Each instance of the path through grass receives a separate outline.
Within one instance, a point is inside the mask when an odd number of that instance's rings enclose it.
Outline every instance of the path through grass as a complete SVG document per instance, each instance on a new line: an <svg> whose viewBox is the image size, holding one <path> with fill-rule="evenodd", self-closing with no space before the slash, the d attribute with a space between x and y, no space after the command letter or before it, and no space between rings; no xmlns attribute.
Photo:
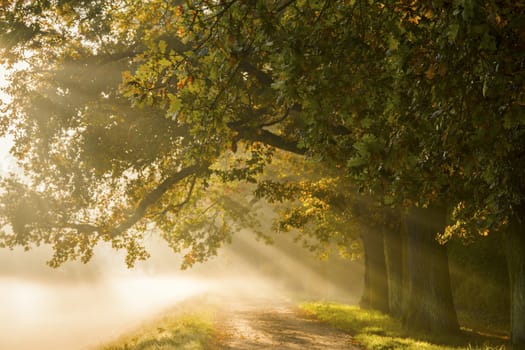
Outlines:
<svg viewBox="0 0 525 350"><path fill-rule="evenodd" d="M94 350L218 350L287 349L350 349L385 350L389 349L412 350L507 350L505 340L492 336L482 335L464 331L462 335L452 339L426 334L409 334L405 332L398 321L378 312L363 310L355 306L317 302L300 304L299 309L291 303L269 299L239 300L235 298L216 298L198 297L180 304L158 317L145 323L134 331Z"/></svg>

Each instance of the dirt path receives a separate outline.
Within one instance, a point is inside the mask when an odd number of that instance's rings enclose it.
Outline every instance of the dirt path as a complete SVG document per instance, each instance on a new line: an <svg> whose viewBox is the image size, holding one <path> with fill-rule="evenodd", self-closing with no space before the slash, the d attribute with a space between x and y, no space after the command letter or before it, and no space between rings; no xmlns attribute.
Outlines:
<svg viewBox="0 0 525 350"><path fill-rule="evenodd" d="M219 349L224 350L280 349L289 350L302 349L300 350L334 349L358 350L352 337L348 334L330 327L327 325L310 318L291 304L284 301L254 299L235 302L227 302L223 304L219 327L223 336Z"/></svg>

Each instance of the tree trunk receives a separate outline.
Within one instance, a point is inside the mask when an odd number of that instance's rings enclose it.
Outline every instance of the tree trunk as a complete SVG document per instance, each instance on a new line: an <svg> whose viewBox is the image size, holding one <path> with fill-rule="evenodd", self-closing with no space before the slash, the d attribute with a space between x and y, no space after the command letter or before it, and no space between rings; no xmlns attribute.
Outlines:
<svg viewBox="0 0 525 350"><path fill-rule="evenodd" d="M370 230L362 236L364 250L365 264L364 289L360 304L362 308L372 309L387 313L389 309L388 300L388 289L386 265L385 261L383 236L381 231Z"/></svg>
<svg viewBox="0 0 525 350"><path fill-rule="evenodd" d="M445 228L446 211L440 208L412 208L409 212L406 222L407 246L407 275L408 283L407 308L404 318L405 325L408 329L421 330L433 333L447 334L460 332L452 296L449 272L448 258L446 247L438 244L435 239L436 234Z"/></svg>
<svg viewBox="0 0 525 350"><path fill-rule="evenodd" d="M513 349L525 349L525 204L518 208L518 213L510 224L504 236L509 275L510 285L511 327L510 332L511 342L513 345Z"/></svg>
<svg viewBox="0 0 525 350"><path fill-rule="evenodd" d="M384 217L384 249L388 280L388 290L389 314L396 318L402 318L405 308L406 290L404 281L406 260L404 258L403 248L405 245L405 238L402 229L401 221L398 213L387 208Z"/></svg>

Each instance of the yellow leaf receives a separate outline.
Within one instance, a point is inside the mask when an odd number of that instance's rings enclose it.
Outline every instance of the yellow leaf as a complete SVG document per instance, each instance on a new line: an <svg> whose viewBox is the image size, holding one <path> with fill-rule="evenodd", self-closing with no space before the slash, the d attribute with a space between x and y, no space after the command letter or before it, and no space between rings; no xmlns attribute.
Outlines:
<svg viewBox="0 0 525 350"><path fill-rule="evenodd" d="M433 66L431 64L425 73L425 77L429 80L432 80L435 76L435 70Z"/></svg>
<svg viewBox="0 0 525 350"><path fill-rule="evenodd" d="M409 22L414 24L418 24L421 18L419 15L415 15L417 16L410 17L408 20Z"/></svg>

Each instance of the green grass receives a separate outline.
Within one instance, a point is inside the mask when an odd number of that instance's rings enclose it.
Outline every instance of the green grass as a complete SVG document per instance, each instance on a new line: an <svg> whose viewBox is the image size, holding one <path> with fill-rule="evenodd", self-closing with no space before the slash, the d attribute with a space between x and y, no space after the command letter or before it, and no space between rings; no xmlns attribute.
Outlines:
<svg viewBox="0 0 525 350"><path fill-rule="evenodd" d="M406 333L398 321L378 312L363 310L358 307L340 304L313 302L299 305L301 309L316 318L349 333L355 337L356 341L360 343L364 349L371 350L401 349L412 350L455 350L462 349L502 350L506 349L504 341L493 337L479 335L472 332L465 332L462 336L447 338L421 333Z"/></svg>
<svg viewBox="0 0 525 350"><path fill-rule="evenodd" d="M404 350L456 350L460 349L473 350L506 350L505 341L495 337L464 331L463 335L452 338L447 338L421 333L407 333L398 321L378 312L360 309L359 307L332 303L312 302L299 305L301 309L309 315L351 334L362 349L373 350L399 349ZM217 317L218 309L203 300L192 300L167 311L162 315L145 323L133 331L111 342L93 349L96 350L210 350L220 348L219 344L228 333L218 327Z"/></svg>
<svg viewBox="0 0 525 350"><path fill-rule="evenodd" d="M167 312L163 315L151 320L129 333L107 344L98 347L94 350L191 350L203 350L214 349L214 342L217 335L214 326L214 311L210 309L186 310L174 309Z"/></svg>

